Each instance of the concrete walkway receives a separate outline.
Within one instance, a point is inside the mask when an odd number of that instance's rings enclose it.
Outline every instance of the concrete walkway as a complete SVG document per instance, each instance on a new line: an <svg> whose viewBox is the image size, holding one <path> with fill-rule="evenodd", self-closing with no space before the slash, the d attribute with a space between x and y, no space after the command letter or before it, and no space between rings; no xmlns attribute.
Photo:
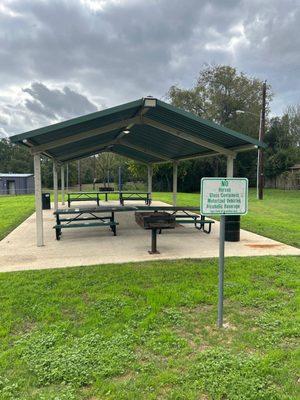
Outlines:
<svg viewBox="0 0 300 400"><path fill-rule="evenodd" d="M35 213L31 216L0 242L0 272L35 269L58 268L109 263L135 262L148 260L194 258L209 258L218 256L218 239L219 225L217 221L212 227L212 233L208 235L195 229L192 225L177 226L175 230L165 230L158 238L158 249L161 254L153 255L147 254L150 247L150 231L143 230L135 223L134 212L116 213L115 217L119 224L116 237L105 227L97 228L75 229L65 230L60 241L56 241L53 226L55 222L52 210L44 210L44 224L45 246L40 248L36 247L35 234ZM226 256L296 255L300 255L300 249L295 248L255 234L241 230L241 241L236 243L226 243ZM117 204L112 200L109 204ZM153 204L165 204L159 202Z"/></svg>

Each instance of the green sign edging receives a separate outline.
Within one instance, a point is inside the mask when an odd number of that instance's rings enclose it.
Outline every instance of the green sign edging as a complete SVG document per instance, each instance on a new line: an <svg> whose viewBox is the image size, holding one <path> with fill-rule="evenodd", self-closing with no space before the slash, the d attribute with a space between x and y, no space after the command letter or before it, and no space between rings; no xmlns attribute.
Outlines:
<svg viewBox="0 0 300 400"><path fill-rule="evenodd" d="M248 178L233 178L227 177L223 178L219 177L221 178L203 178L201 179L200 198L201 202L200 203L200 214L207 215L246 215L248 212ZM242 180L246 181L246 196L247 200L245 212L243 213L230 213L212 214L202 213L203 195L203 181L205 180L218 180L216 181L223 180L238 180L242 181Z"/></svg>

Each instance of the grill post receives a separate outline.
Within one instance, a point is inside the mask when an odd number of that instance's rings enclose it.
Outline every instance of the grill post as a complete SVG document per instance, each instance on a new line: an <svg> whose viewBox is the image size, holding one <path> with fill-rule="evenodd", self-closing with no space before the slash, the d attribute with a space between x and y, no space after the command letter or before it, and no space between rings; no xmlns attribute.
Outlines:
<svg viewBox="0 0 300 400"><path fill-rule="evenodd" d="M157 251L157 228L152 228L151 231L152 231L151 238L151 251L149 251L149 254L159 254L159 251Z"/></svg>

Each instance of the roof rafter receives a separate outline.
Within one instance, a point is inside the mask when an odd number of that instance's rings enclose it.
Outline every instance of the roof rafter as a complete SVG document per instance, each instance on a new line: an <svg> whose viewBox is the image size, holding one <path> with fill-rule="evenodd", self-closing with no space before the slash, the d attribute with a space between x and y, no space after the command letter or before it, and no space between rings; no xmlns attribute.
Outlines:
<svg viewBox="0 0 300 400"><path fill-rule="evenodd" d="M152 150L146 149L144 147L137 145L129 143L123 140L122 140L116 143L126 147L149 155L159 159L166 160L170 160L170 158L165 156L160 153L154 152Z"/></svg>
<svg viewBox="0 0 300 400"><path fill-rule="evenodd" d="M96 152L95 153L98 151L101 152L101 151L114 143L114 140L113 140L100 144L88 147L84 149L85 154L92 152ZM57 156L57 159L63 162L69 160L67 159L73 158L77 156L79 156L83 153L82 149L75 152L70 153L66 156L67 155L61 156Z"/></svg>
<svg viewBox="0 0 300 400"><path fill-rule="evenodd" d="M218 153L234 156L235 152L231 150L210 142L196 137L196 136L189 133L169 126L145 117L141 120L148 125L166 132L172 135L193 143L197 144L208 149L215 151Z"/></svg>
<svg viewBox="0 0 300 400"><path fill-rule="evenodd" d="M37 153L42 152L72 143L89 138L102 134L107 133L111 131L116 129L125 128L130 125L140 121L140 117L135 117L129 119L120 121L110 124L106 125L103 127L94 129L89 131L81 132L77 134L69 136L64 138L51 141L45 144L37 145L38 146L33 145L31 148L32 155Z"/></svg>

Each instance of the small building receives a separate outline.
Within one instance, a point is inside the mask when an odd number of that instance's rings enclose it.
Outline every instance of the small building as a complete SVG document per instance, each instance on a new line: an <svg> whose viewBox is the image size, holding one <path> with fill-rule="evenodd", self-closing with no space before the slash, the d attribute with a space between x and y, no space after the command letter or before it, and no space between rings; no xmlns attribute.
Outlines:
<svg viewBox="0 0 300 400"><path fill-rule="evenodd" d="M32 174L5 173L0 173L0 195L4 195L33 194L34 192L34 175Z"/></svg>

